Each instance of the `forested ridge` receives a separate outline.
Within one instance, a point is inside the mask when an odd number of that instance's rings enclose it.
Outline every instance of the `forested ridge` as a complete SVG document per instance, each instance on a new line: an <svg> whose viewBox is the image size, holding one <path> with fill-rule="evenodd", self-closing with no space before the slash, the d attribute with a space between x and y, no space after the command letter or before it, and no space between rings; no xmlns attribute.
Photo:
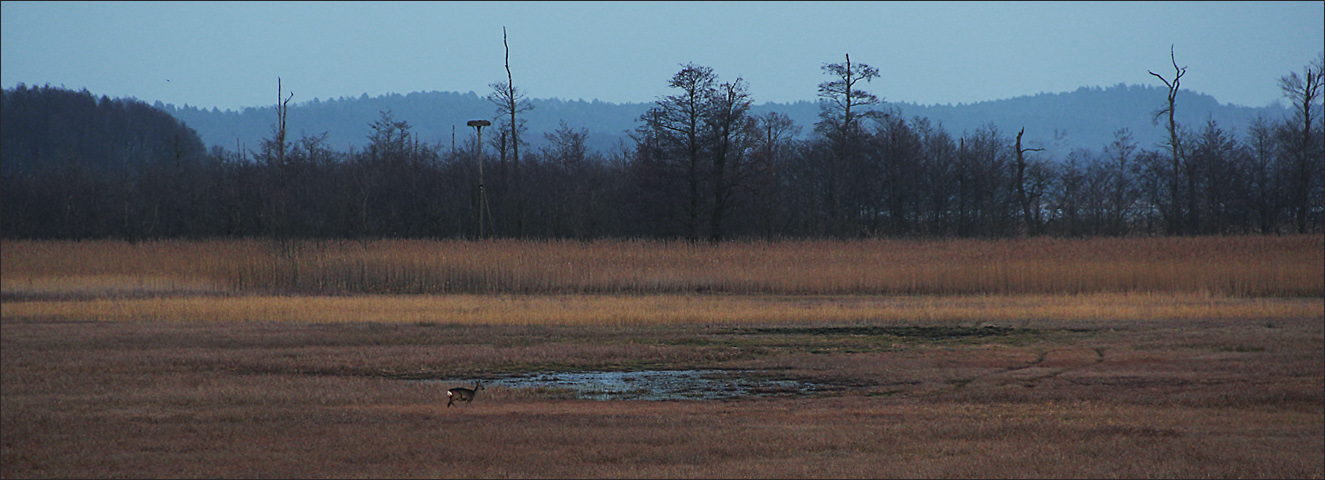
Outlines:
<svg viewBox="0 0 1325 480"><path fill-rule="evenodd" d="M1024 126L1035 144L1065 154L1075 148L1098 149L1110 142L1116 129L1129 128L1140 145L1153 146L1163 141L1166 134L1152 123L1153 113L1166 94L1163 85L1115 85L1107 87L1081 87L1071 92L1047 93L967 104L925 105L881 100L881 108L896 109L906 117L923 116L956 136L991 123L1003 130L1016 130ZM409 122L422 142L450 147L452 127L456 127L458 141L463 141L466 120L493 117L492 103L477 93L431 91L323 99L294 99L290 106L289 130L292 135L327 133L327 143L340 151L366 146L371 124L384 111L391 111L395 119ZM652 106L648 103L612 103L596 101L530 98L531 109L522 115L532 132L551 132L562 123L589 132L586 141L590 150L609 151L622 142L631 143L628 133L637 125L638 117ZM240 146L253 147L269 136L274 119L272 106L225 110L158 102L154 105L193 127L207 145L234 150ZM1244 132L1256 117L1281 118L1290 113L1284 106L1248 107L1221 103L1209 95L1182 90L1178 99L1185 107L1177 113L1184 124L1193 125L1212 118L1229 131ZM819 121L819 104L811 100L787 103L754 101L750 110L757 115L775 111L786 115L799 125L810 126ZM527 139L535 149L548 143L540 135ZM796 138L805 140L812 132L806 128Z"/></svg>
<svg viewBox="0 0 1325 480"><path fill-rule="evenodd" d="M1289 108L1281 115L1258 115L1241 128L1229 128L1211 115L1193 122L1184 109L1202 97L1178 95L1174 104L1159 97L1133 114L1153 121L1144 133L1121 127L1095 148L1071 146L1072 127L1000 129L1007 121L955 128L918 113L942 108L889 104L876 94L876 68L847 60L826 65L812 124L754 102L745 79L725 79L708 67L686 64L668 81L674 93L636 107L631 127L606 148L593 146L590 130L572 118L552 126L527 120L532 111L553 110L556 102L530 100L509 83L495 82L484 111L445 112L450 116L494 119L482 133L483 194L479 195L479 152L472 127L458 126L454 145L400 118L424 102L402 96L398 107L377 111L361 144L332 142L318 122L349 101L316 102L296 108L265 109L267 132L257 143L206 147L197 133L165 111L136 100L113 99L58 88L18 86L4 91L0 232L5 238L181 238L242 237L305 238L681 238L689 240L747 238L971 237L1135 235L1320 232L1325 208L1325 135L1321 132L1320 60L1279 79ZM1027 123L1054 122L1047 94L1023 99ZM1165 109L1175 112L1174 131L1168 131ZM296 116L325 109L310 120Z"/></svg>

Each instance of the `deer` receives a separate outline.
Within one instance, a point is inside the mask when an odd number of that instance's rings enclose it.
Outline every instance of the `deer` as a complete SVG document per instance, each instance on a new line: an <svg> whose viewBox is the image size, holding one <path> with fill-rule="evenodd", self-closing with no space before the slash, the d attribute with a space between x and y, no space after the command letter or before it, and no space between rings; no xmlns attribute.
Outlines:
<svg viewBox="0 0 1325 480"><path fill-rule="evenodd" d="M477 391L483 389L483 387L479 381L476 381L473 389L460 387L452 388L447 391L448 402L447 407L451 407L457 400L466 402L468 403L472 401Z"/></svg>

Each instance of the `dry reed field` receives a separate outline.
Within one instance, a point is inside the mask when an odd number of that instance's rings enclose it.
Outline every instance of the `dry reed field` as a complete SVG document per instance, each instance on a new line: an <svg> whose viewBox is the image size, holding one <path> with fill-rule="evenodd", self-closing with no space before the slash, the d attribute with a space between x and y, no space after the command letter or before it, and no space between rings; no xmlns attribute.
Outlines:
<svg viewBox="0 0 1325 480"><path fill-rule="evenodd" d="M651 242L382 241L275 244L256 241L154 242L0 242L0 478L211 477L516 477L972 477L1323 478L1325 468L1325 300L1322 290L1324 239L1317 236L1056 240L671 243ZM826 386L724 400L593 401L548 388L508 388L492 382L519 373L712 369ZM446 409L445 389L486 382L471 404Z"/></svg>
<svg viewBox="0 0 1325 480"><path fill-rule="evenodd" d="M64 242L0 241L4 265L3 290L13 296L27 292L65 291L84 294L151 293L420 294L477 293L481 294L694 293L813 295L915 295L1145 293L1206 293L1237 296L1321 296L1325 289L1325 235L1233 237L970 240L896 240L693 243L652 241L424 241L420 240L299 242L284 244L258 241Z"/></svg>

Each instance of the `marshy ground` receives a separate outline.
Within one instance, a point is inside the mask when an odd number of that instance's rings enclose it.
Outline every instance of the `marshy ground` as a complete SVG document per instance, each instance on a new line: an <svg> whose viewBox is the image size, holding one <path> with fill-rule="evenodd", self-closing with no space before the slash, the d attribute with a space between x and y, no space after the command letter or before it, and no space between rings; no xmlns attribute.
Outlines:
<svg viewBox="0 0 1325 480"><path fill-rule="evenodd" d="M1321 317L1290 317L1146 321L1078 321L1068 330L1039 324L988 335L936 336L897 335L928 326L849 326L519 326L371 323L93 321L6 317L0 325L3 350L3 477L209 476L214 477L453 477L753 476L866 477L1321 477L1325 444ZM432 378L478 379L533 372L637 371L676 369L729 369L827 387L719 400L589 400L556 388L515 388L489 383L472 404L445 409L445 383L417 381ZM1305 308L1320 308L1320 300L1304 300Z"/></svg>
<svg viewBox="0 0 1325 480"><path fill-rule="evenodd" d="M76 280L23 275L6 251L3 279L8 293L0 317L0 477L1221 477L1325 477L1325 301L1319 296L1251 296L1212 292L1004 294L948 296L643 293L617 294L277 295L233 290L200 293L202 281L146 280ZM500 380L534 374L572 378L594 373L710 371L702 388L722 388L722 371L765 391L714 399L647 400L593 397L563 386L503 384ZM474 402L446 409L445 389L486 379ZM1297 288L1257 282L1259 291ZM1270 267L1255 282L1277 278Z"/></svg>

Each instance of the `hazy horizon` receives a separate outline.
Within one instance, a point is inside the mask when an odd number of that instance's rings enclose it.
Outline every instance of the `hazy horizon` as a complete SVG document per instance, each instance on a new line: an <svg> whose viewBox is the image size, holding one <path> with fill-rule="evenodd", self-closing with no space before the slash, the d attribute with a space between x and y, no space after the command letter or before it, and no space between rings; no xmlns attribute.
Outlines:
<svg viewBox="0 0 1325 480"><path fill-rule="evenodd" d="M357 100L366 95L369 99L394 95L407 96L411 94L445 93L463 95L473 95L483 99L489 92L464 91L434 89L405 92L384 92L370 95L365 92L357 95L345 95L323 98L311 98L301 101L291 100L290 107L301 107L317 102L328 102L346 100ZM1083 88L1092 88L1107 89L1120 84L1111 85L1082 85L1068 90L1027 94L1003 98L997 98L967 102L952 102L924 103L887 99L882 101L891 104L911 104L924 107L960 106L1003 101L1046 94L1064 94L1071 93ZM274 101L266 104L248 105L236 108L205 107L191 104L177 104L157 100L136 98L146 103L168 105L178 109L196 108L210 111L215 108L221 111L241 112L251 108L270 108L276 105ZM600 102L618 105L637 104L652 104L655 100L616 102L593 99L546 97L530 96L528 100L541 101L581 102L589 103ZM1238 104L1225 101L1207 93L1182 87L1182 91L1198 95L1209 95L1223 105L1228 105L1253 108L1287 108L1282 99L1276 99L1264 105L1255 106ZM803 102L816 103L821 100L817 98L786 101L762 100L756 99L753 105L766 105L770 104L787 105ZM1161 85L1121 84L1128 87L1164 87ZM98 92L88 91L94 95L101 96ZM42 85L26 85L30 88Z"/></svg>
<svg viewBox="0 0 1325 480"><path fill-rule="evenodd" d="M879 68L880 76L865 87L886 101L927 105L966 104L1115 84L1161 85L1147 70L1172 77L1169 47L1173 44L1179 65L1189 67L1182 86L1230 104L1258 107L1280 100L1277 77L1299 70L1325 49L1324 2L329 2L4 2L0 2L2 86L47 84L119 98L232 110L275 104L277 76L297 102L412 92L448 91L486 95L490 83L506 80L501 29L507 28L513 82L531 98L645 104L670 93L666 83L684 62L712 67L722 80L745 79L756 102L815 101L822 65L850 59Z"/></svg>

